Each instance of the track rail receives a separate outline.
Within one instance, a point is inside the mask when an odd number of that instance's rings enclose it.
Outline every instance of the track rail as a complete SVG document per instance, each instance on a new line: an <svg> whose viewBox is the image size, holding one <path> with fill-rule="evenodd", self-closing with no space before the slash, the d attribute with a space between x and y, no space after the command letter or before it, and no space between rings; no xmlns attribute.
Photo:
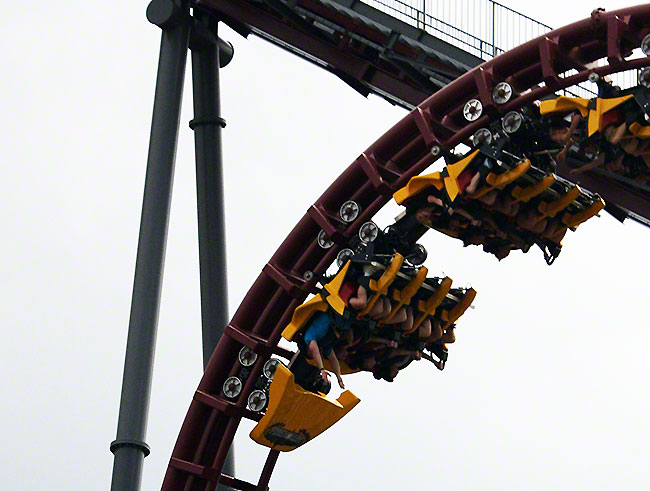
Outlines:
<svg viewBox="0 0 650 491"><path fill-rule="evenodd" d="M393 193L436 161L430 150L435 145L450 149L465 141L478 129L487 125L490 120L533 101L586 80L591 71L603 75L650 65L650 58L624 60L623 54L638 46L644 35L650 32L650 4L600 14L546 34L483 64L464 75L423 102L381 137L354 161L307 211L260 273L227 327L204 373L179 434L162 487L166 490L215 489L218 481L241 490L266 490L279 453L271 450L256 485L220 474L224 460L242 418L257 420L261 416L246 409L247 397L261 371L263 362L272 354L287 357L292 353L277 346L282 330L290 320L294 309L315 289L315 279L305 281L302 275L307 269L322 274L333 261L337 252L365 221L369 220L390 200ZM244 344L260 355L237 400L229 400L222 393L223 382L238 369L237 353ZM335 217L340 205L350 198L363 206L361 216L343 231ZM500 107L492 102L491 93L493 84L506 80L519 92L533 88ZM462 107L471 98L478 98L484 106L483 116L470 124L462 117ZM331 249L321 249L315 238L322 228L336 244ZM595 69L587 69L586 64L604 58L607 63ZM560 76L572 68L576 74L566 77Z"/></svg>
<svg viewBox="0 0 650 491"><path fill-rule="evenodd" d="M441 87L484 61L480 58L357 0L195 0L197 7L210 9L225 23L245 36L251 32L333 73L363 95L374 93L410 110Z"/></svg>

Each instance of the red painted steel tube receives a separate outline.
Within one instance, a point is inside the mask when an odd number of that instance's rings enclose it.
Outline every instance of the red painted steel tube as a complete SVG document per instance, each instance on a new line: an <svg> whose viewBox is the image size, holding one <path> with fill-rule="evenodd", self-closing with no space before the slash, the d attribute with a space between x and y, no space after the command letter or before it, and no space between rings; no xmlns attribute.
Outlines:
<svg viewBox="0 0 650 491"><path fill-rule="evenodd" d="M435 144L449 149L467 140L474 131L505 112L519 108L539 98L587 79L590 72L584 69L566 79L558 76L572 66L584 65L599 58L609 57L610 64L591 70L602 75L650 65L650 57L626 62L619 54L639 45L644 35L650 32L650 4L599 15L548 33L481 65L434 94L382 136L364 152L367 160L396 172L382 181L392 193L435 161L429 149ZM210 476L220 475L223 459L241 418L217 415L222 423L214 423L214 409L193 400L172 453L173 458L209 467ZM294 310L309 293L309 284L293 297L263 271L253 284L231 321L232 325L268 340L269 345L277 343ZM344 238L353 236L363 221L371 218L390 198L390 192L380 193L374 188L366 171L373 173L362 156L352 163L316 202L314 206L334 216L340 205L351 196L358 196L363 215L341 232ZM321 274L333 260L340 246L325 250L313 245L320 227L307 212L280 246L269 262L275 266L299 275L308 269ZM199 386L201 391L218 397L225 379L237 363L237 354L241 345L228 336L224 336L213 353ZM542 82L546 84L512 100L503 106L493 106L485 97L486 89L505 79L519 92ZM459 115L466 100L482 97L487 113L473 123L466 122ZM170 465L163 483L163 490L181 490L192 476ZM258 362L235 404L244 407L253 375L258 374L262 366ZM192 489L205 489L206 483L196 478ZM260 483L267 482L271 472L265 467ZM581 53L581 60L572 58L570 53ZM258 322L263 311L263 322Z"/></svg>

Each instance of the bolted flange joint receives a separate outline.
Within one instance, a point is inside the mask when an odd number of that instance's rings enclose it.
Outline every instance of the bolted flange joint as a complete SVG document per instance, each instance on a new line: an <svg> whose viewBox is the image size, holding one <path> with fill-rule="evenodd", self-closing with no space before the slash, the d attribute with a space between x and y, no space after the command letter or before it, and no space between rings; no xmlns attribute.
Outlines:
<svg viewBox="0 0 650 491"><path fill-rule="evenodd" d="M189 127L193 130L200 126L213 125L217 125L222 128L226 128L226 122L224 118L219 117L217 118L203 118L205 119L198 118L192 119L189 123Z"/></svg>
<svg viewBox="0 0 650 491"><path fill-rule="evenodd" d="M125 446L134 447L139 449L143 454L146 458L150 453L150 446L143 441L132 439L117 439L110 444L110 450L114 455L118 449Z"/></svg>

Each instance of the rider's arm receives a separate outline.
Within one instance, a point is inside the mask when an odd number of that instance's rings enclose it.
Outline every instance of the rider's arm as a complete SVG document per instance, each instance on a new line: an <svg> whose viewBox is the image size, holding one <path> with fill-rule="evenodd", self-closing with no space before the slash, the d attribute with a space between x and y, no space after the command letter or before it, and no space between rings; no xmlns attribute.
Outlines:
<svg viewBox="0 0 650 491"><path fill-rule="evenodd" d="M480 172L476 172L476 173L472 178L468 186L466 187L465 192L467 194L473 194L477 190L479 182L481 178L481 174Z"/></svg>
<svg viewBox="0 0 650 491"><path fill-rule="evenodd" d="M319 369L323 370L323 363L321 355L320 350L316 341L312 340L309 344L309 346L308 346L311 357L316 363Z"/></svg>
<svg viewBox="0 0 650 491"><path fill-rule="evenodd" d="M570 127L569 128L566 134L563 139L564 139L565 143L567 143L570 141L573 134L577 128L578 125L582 117L579 113L574 113L571 119Z"/></svg>
<svg viewBox="0 0 650 491"><path fill-rule="evenodd" d="M328 358L330 365L333 369L338 381L340 387L345 388L342 378L340 365L338 359L335 354L333 349L328 356Z"/></svg>
<svg viewBox="0 0 650 491"><path fill-rule="evenodd" d="M479 226L481 223L481 221L472 216L470 213L465 210L461 208L457 208L459 209L454 210L454 212L466 218L475 226Z"/></svg>
<svg viewBox="0 0 650 491"><path fill-rule="evenodd" d="M604 163L605 153L601 152L598 157L587 164L575 169L570 170L570 174L578 174L586 171L601 165Z"/></svg>

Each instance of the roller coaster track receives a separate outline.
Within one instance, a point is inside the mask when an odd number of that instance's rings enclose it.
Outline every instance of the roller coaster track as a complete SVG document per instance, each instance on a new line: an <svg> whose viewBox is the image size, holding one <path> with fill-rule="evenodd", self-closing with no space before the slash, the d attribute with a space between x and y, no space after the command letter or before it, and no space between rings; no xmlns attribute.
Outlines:
<svg viewBox="0 0 650 491"><path fill-rule="evenodd" d="M357 0L274 0L252 1L228 0L224 1L200 0L195 3L200 8L207 8L218 13L219 19L244 36L252 32L280 47L333 73L364 96L373 93L407 109L412 109L441 87L483 62L480 58Z"/></svg>
<svg viewBox="0 0 650 491"><path fill-rule="evenodd" d="M315 288L316 279L304 280L305 271L323 273L334 260L338 251L363 223L373 217L410 178L422 172L438 158L430 150L435 146L451 149L466 141L474 132L502 114L584 81L593 72L602 75L650 66L650 58L626 60L625 55L640 45L642 39L650 30L650 4L606 13L598 13L587 19L550 32L501 55L468 72L424 101L381 137L354 161L307 211L264 268L248 292L226 329L203 375L179 434L162 487L166 490L215 489L218 482L243 490L266 490L279 452L271 450L256 485L220 474L224 460L242 418L257 420L262 416L247 409L247 398L262 370L262 364L273 354L289 359L292 353L277 346L282 330L289 322L293 312ZM246 345L259 355L239 396L229 400L222 392L223 382L239 369L238 353ZM506 80L520 95L500 107L493 103L491 94L493 85ZM351 198L362 206L361 216L350 224L338 223L337 212L342 203ZM484 108L482 116L470 124L462 115L463 105L472 98L480 99ZM328 250L319 247L315 238L322 228L336 244ZM232 1L203 1L219 13L219 7ZM604 65L588 69L587 63L603 59ZM562 76L570 70L574 70L572 75Z"/></svg>

